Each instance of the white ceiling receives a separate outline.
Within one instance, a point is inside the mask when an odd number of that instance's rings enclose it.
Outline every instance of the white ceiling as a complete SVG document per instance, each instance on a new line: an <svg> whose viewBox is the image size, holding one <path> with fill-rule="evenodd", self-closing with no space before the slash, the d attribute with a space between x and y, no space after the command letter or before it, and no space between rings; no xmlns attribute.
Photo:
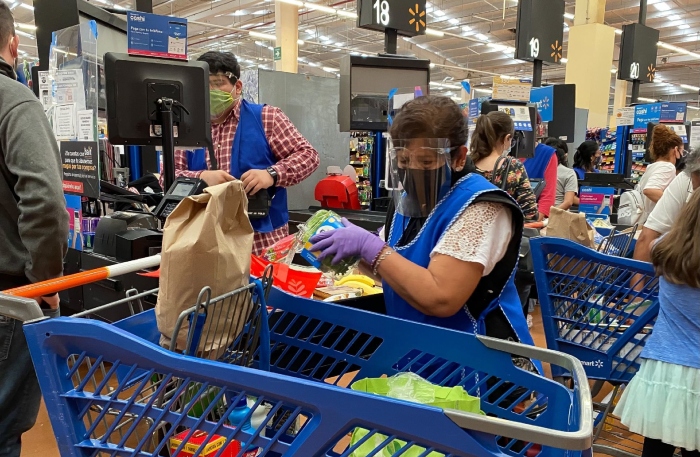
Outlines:
<svg viewBox="0 0 700 457"><path fill-rule="evenodd" d="M431 89L457 93L455 81L468 78L474 87L488 89L494 75L530 77L533 64L512 59L517 11L517 0L436 0L428 3L428 27L445 36L426 35L409 39L399 39L399 53L430 59L435 64L431 80L443 86L434 85ZM230 50L240 57L243 68L257 66L272 69L274 41L249 35L248 31L275 35L274 0L154 0L154 13L173 15L206 25L189 23L189 52L195 56L207 50ZM697 106L700 81L700 0L649 0L647 25L660 30L660 40L675 49L658 48L657 70L657 83L642 85L641 97L652 99L658 98L689 101ZM299 8L299 39L305 42L299 47L300 73L332 77L339 66L339 58L351 52L364 53L370 55L383 52L383 34L357 28L355 19L308 8ZM638 21L639 0L607 0L605 23L619 29L622 25ZM23 4L13 8L18 24L34 24L30 0L22 0ZM356 0L309 0L313 3L349 12L355 12ZM545 66L542 82L559 83L564 81L565 67L561 65ZM24 51L36 56L35 41L26 36L21 36ZM116 6L128 9L133 7L134 0L116 0ZM113 0L89 0L97 6L114 6ZM566 14L574 14L574 1L566 0ZM567 27L564 28L564 56L567 56ZM31 28L25 27L18 30L33 34ZM611 72L611 95L614 88L614 76ZM677 50L691 51L699 54L687 55ZM571 20L562 17L562 22L572 25Z"/></svg>

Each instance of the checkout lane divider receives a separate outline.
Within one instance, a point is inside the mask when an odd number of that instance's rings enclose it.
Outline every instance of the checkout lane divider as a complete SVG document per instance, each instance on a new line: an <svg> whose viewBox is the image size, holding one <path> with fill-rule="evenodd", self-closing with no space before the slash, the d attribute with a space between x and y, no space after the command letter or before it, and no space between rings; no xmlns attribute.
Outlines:
<svg viewBox="0 0 700 457"><path fill-rule="evenodd" d="M136 272L148 268L156 267L160 265L161 258L160 254L148 257L99 268L40 282L4 291L4 294L20 297L29 298L33 298L51 295L72 288L92 283L97 281L119 276L129 273Z"/></svg>

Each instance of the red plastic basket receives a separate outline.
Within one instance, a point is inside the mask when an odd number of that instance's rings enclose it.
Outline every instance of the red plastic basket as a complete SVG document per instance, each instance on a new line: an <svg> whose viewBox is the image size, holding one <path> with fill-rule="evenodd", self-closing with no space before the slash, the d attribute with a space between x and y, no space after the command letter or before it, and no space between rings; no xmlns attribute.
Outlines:
<svg viewBox="0 0 700 457"><path fill-rule="evenodd" d="M273 285L291 294L307 298L311 298L316 287L322 275L322 272L311 272L296 270L286 264L280 263L273 263ZM251 254L251 276L260 277L271 262Z"/></svg>

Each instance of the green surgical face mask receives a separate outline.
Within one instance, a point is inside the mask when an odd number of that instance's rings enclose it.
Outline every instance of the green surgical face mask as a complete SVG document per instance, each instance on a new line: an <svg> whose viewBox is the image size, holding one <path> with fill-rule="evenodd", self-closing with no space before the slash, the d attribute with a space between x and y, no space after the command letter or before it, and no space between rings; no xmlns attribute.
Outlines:
<svg viewBox="0 0 700 457"><path fill-rule="evenodd" d="M212 89L214 90L210 90L210 113L212 118L215 119L219 117L229 108L230 108L234 101L234 99L231 93L217 89Z"/></svg>

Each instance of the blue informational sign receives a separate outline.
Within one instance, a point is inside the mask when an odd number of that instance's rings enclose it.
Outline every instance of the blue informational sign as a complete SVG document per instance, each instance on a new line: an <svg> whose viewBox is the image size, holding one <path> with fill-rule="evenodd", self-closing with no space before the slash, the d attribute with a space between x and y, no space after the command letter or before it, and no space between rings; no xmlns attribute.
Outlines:
<svg viewBox="0 0 700 457"><path fill-rule="evenodd" d="M127 31L128 53L133 55L187 60L187 19L130 11L127 14Z"/></svg>
<svg viewBox="0 0 700 457"><path fill-rule="evenodd" d="M530 102L535 103L540 114L543 122L549 122L553 120L553 96L554 90L553 86L535 88L531 89Z"/></svg>
<svg viewBox="0 0 700 457"><path fill-rule="evenodd" d="M470 119L476 119L477 116L478 118L479 112L479 106L480 104L478 99L473 99L469 100L469 109L468 113Z"/></svg>
<svg viewBox="0 0 700 457"><path fill-rule="evenodd" d="M647 131L647 123L657 123L660 121L661 113L661 103L654 103L635 106L635 115L633 129Z"/></svg>
<svg viewBox="0 0 700 457"><path fill-rule="evenodd" d="M613 203L613 197L615 189L611 187L597 187L583 186L580 190L580 197L579 212L589 215L610 215Z"/></svg>
<svg viewBox="0 0 700 457"><path fill-rule="evenodd" d="M660 122L671 123L676 122L681 123L685 122L687 106L687 102L662 102L661 105Z"/></svg>

